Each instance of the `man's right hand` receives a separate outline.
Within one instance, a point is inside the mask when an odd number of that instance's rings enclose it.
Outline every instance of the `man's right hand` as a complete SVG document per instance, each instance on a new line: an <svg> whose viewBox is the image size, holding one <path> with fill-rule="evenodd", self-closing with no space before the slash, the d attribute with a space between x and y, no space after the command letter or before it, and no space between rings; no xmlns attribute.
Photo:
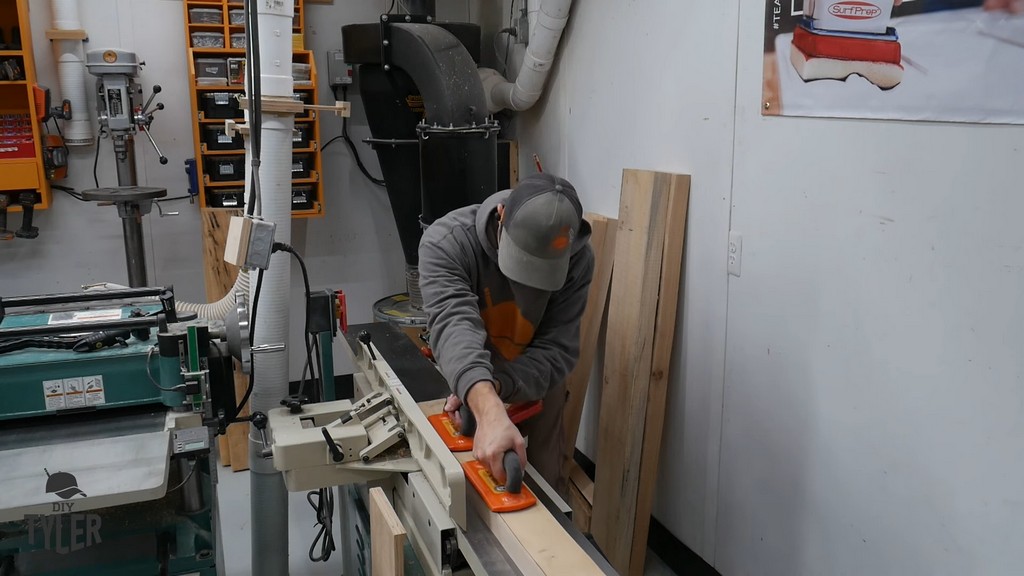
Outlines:
<svg viewBox="0 0 1024 576"><path fill-rule="evenodd" d="M477 421L477 428L474 438L474 457L489 470L497 482L504 484L506 480L503 458L506 451L513 450L518 454L523 470L526 466L526 455L525 442L517 427L510 420L503 404L490 381L482 381L471 387L467 395L466 400Z"/></svg>

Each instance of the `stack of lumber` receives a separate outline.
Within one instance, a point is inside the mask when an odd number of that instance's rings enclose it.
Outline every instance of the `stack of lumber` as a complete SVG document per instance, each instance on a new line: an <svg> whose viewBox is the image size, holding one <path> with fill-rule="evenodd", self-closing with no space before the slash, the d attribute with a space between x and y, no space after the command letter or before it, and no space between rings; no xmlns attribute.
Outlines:
<svg viewBox="0 0 1024 576"><path fill-rule="evenodd" d="M607 303L607 343L604 356L595 479L591 480L568 456L562 472L574 514L574 522L581 530L590 532L614 568L623 575L642 575L664 422L669 368L676 325L690 180L689 176L637 170L624 170L618 221L614 232L594 241L599 263L591 293L594 305L588 304L581 336L581 361L569 382L569 402L565 419L570 448L574 445L580 417L573 400L574 391L581 408L597 342L596 332L604 318L607 284L602 267L607 265L612 284ZM608 256L601 253L608 236L614 255L613 262L602 262Z"/></svg>

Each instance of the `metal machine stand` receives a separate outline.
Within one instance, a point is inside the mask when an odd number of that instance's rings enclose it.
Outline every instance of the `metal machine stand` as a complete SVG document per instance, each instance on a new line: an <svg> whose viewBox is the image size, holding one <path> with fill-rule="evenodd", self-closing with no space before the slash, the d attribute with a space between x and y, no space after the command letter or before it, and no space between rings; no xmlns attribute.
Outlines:
<svg viewBox="0 0 1024 576"><path fill-rule="evenodd" d="M102 188L82 191L82 197L87 200L115 204L122 222L129 283L130 287L142 287L148 284L146 265L142 217L151 212L153 200L167 196L166 188L144 187L137 186L134 134L138 131L144 132L157 153L161 164L167 164L168 160L163 156L150 132L154 112L165 108L161 102L151 109L152 102L161 89L159 85L154 85L149 99L142 106L136 103L137 98L140 102L144 91L134 82L143 64L135 53L117 49L88 51L86 61L89 72L97 77L98 111L101 132L107 132L112 140L116 159L118 187Z"/></svg>

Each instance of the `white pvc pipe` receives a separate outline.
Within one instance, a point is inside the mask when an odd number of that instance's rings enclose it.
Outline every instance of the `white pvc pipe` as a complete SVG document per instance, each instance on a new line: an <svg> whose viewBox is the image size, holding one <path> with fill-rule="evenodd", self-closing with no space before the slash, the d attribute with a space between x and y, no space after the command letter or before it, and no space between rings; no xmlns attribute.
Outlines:
<svg viewBox="0 0 1024 576"><path fill-rule="evenodd" d="M288 500L282 474L273 468L272 461L261 458L262 442L256 427L250 427L249 446L251 505L251 539L252 575L257 576L275 576L288 574ZM262 122L259 178L261 215L266 220L276 224L275 241L285 243L291 242L291 166L294 116L262 113ZM292 2L255 2L258 12L261 93L265 96L291 97L293 91L292 68L292 20L294 9ZM288 342L291 269L290 255L281 251L272 255L269 268L264 272L256 319L254 342L255 346L284 344ZM265 412L276 407L288 393L289 373L287 350L253 355L255 375L250 410ZM250 179L246 180L246 199L252 192ZM251 147L246 154L246 166L251 165Z"/></svg>
<svg viewBox="0 0 1024 576"><path fill-rule="evenodd" d="M538 101L542 93L546 79L550 71L561 36L569 16L572 0L543 0L537 13L535 22L531 22L530 40L519 72L514 83L507 81L494 70L481 68L480 75L486 93L489 109L492 113L504 109L522 111L530 108Z"/></svg>
<svg viewBox="0 0 1024 576"><path fill-rule="evenodd" d="M93 124L87 99L86 70L82 56L82 42L78 40L54 40L61 100L66 99L71 102L72 119L64 121L63 133L65 142L68 146L83 146L93 144ZM51 0L53 27L59 30L76 30L81 28L78 5L78 0Z"/></svg>

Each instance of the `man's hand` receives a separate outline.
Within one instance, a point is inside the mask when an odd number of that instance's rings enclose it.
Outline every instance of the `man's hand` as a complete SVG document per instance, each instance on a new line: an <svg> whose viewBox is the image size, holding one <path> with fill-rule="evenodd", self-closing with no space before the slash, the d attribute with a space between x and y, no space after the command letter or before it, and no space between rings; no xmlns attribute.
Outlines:
<svg viewBox="0 0 1024 576"><path fill-rule="evenodd" d="M450 419L457 429L461 429L462 423L460 410L462 403L456 395L452 394L447 398L443 411L447 413Z"/></svg>
<svg viewBox="0 0 1024 576"><path fill-rule="evenodd" d="M474 438L474 457L489 470L496 481L502 484L506 483L506 475L503 464L503 458L506 451L513 450L518 454L523 470L526 466L526 455L525 442L519 431L509 418L504 405L491 383L487 381L482 381L471 387L466 399L477 421L477 428ZM446 404L446 412L451 399Z"/></svg>

